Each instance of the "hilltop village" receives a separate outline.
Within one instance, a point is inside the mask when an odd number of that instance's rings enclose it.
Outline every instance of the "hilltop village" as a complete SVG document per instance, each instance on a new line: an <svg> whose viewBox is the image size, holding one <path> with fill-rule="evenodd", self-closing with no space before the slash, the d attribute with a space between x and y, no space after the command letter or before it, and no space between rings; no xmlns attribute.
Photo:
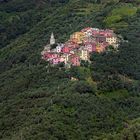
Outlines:
<svg viewBox="0 0 140 140"><path fill-rule="evenodd" d="M49 62L50 64L55 65L62 63L64 63L66 67L75 66L80 66L82 60L85 61L90 61L90 54L95 52L100 53L105 51L109 49L110 48L117 50L117 49L119 45L119 40L117 36L114 32L113 30L108 30L110 29L103 30L101 29L88 27L83 29L79 32L76 32L71 35L69 40L68 41L64 43L60 43L56 44L56 43L53 32L51 35L50 42L50 44L45 46L43 51L41 53L43 61L44 60Z"/></svg>

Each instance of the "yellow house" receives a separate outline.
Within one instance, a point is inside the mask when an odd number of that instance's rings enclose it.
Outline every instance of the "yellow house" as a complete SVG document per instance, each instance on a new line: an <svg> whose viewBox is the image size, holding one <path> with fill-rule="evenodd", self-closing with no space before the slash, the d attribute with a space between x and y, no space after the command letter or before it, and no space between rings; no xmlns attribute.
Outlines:
<svg viewBox="0 0 140 140"><path fill-rule="evenodd" d="M72 40L75 40L77 42L75 43L81 44L85 36L85 33L83 32L76 32L70 36L71 41Z"/></svg>
<svg viewBox="0 0 140 140"><path fill-rule="evenodd" d="M69 54L63 54L62 57L64 59L64 63L67 64L69 59Z"/></svg>
<svg viewBox="0 0 140 140"><path fill-rule="evenodd" d="M89 54L88 50L87 50L83 48L80 50L80 56L81 60L83 60L87 61L89 58Z"/></svg>
<svg viewBox="0 0 140 140"><path fill-rule="evenodd" d="M112 45L117 43L117 37L115 36L110 36L106 38L106 42L110 44L108 45Z"/></svg>

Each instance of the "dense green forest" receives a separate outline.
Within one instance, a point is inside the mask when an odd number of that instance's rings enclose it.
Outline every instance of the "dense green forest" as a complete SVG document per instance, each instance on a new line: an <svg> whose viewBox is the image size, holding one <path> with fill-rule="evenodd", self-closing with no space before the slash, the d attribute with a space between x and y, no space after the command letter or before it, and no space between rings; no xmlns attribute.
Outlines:
<svg viewBox="0 0 140 140"><path fill-rule="evenodd" d="M0 139L3 140L140 140L140 0L0 0ZM73 32L80 30L85 27L109 28L114 30L117 34L122 36L124 40L119 47L119 51L115 52L94 53L91 57L91 64L84 63L79 67L74 67L66 69L62 66L58 66L52 67L42 60L40 53L45 45L49 42L51 32L53 32L58 42L65 42ZM72 82L71 77L78 78Z"/></svg>

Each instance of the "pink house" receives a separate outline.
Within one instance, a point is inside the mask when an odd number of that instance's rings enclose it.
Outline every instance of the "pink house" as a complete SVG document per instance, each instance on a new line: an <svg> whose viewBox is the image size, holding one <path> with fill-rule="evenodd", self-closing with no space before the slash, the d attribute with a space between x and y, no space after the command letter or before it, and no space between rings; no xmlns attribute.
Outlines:
<svg viewBox="0 0 140 140"><path fill-rule="evenodd" d="M47 52L46 51L43 55L43 59L45 60L54 59L52 58L57 58L59 55L55 53Z"/></svg>
<svg viewBox="0 0 140 140"><path fill-rule="evenodd" d="M73 54L70 56L70 62L71 62L73 66L80 66L80 60L79 56L77 56Z"/></svg>
<svg viewBox="0 0 140 140"><path fill-rule="evenodd" d="M87 42L86 44L85 42L85 47L91 54L91 52L95 52L96 50L96 44L94 43Z"/></svg>
<svg viewBox="0 0 140 140"><path fill-rule="evenodd" d="M55 65L59 64L59 58L53 58L51 62L53 62L51 63Z"/></svg>
<svg viewBox="0 0 140 140"><path fill-rule="evenodd" d="M65 61L66 60L62 57L60 57L59 62L61 63Z"/></svg>
<svg viewBox="0 0 140 140"><path fill-rule="evenodd" d="M92 44L88 43L86 43L85 48L90 52L92 52Z"/></svg>
<svg viewBox="0 0 140 140"><path fill-rule="evenodd" d="M51 55L47 52L44 52L42 56L44 60L48 60L50 56Z"/></svg>
<svg viewBox="0 0 140 140"><path fill-rule="evenodd" d="M93 28L92 33L93 37L94 36L99 34L99 29L97 28Z"/></svg>
<svg viewBox="0 0 140 140"><path fill-rule="evenodd" d="M94 42L92 45L92 52L96 52L96 44Z"/></svg>
<svg viewBox="0 0 140 140"><path fill-rule="evenodd" d="M53 58L51 62L52 62L52 64L56 65L60 63L64 62L64 58L58 57L57 58Z"/></svg>
<svg viewBox="0 0 140 140"><path fill-rule="evenodd" d="M57 58L58 56L58 54L54 53L51 54L51 52L48 56L48 57L54 59L52 58Z"/></svg>

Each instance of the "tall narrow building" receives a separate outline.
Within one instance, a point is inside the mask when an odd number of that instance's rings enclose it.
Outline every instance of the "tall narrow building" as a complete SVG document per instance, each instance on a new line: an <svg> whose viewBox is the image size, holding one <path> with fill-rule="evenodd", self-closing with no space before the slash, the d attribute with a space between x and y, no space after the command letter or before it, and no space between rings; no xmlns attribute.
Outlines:
<svg viewBox="0 0 140 140"><path fill-rule="evenodd" d="M50 45L51 45L55 44L55 40L53 32L52 32L50 40Z"/></svg>

